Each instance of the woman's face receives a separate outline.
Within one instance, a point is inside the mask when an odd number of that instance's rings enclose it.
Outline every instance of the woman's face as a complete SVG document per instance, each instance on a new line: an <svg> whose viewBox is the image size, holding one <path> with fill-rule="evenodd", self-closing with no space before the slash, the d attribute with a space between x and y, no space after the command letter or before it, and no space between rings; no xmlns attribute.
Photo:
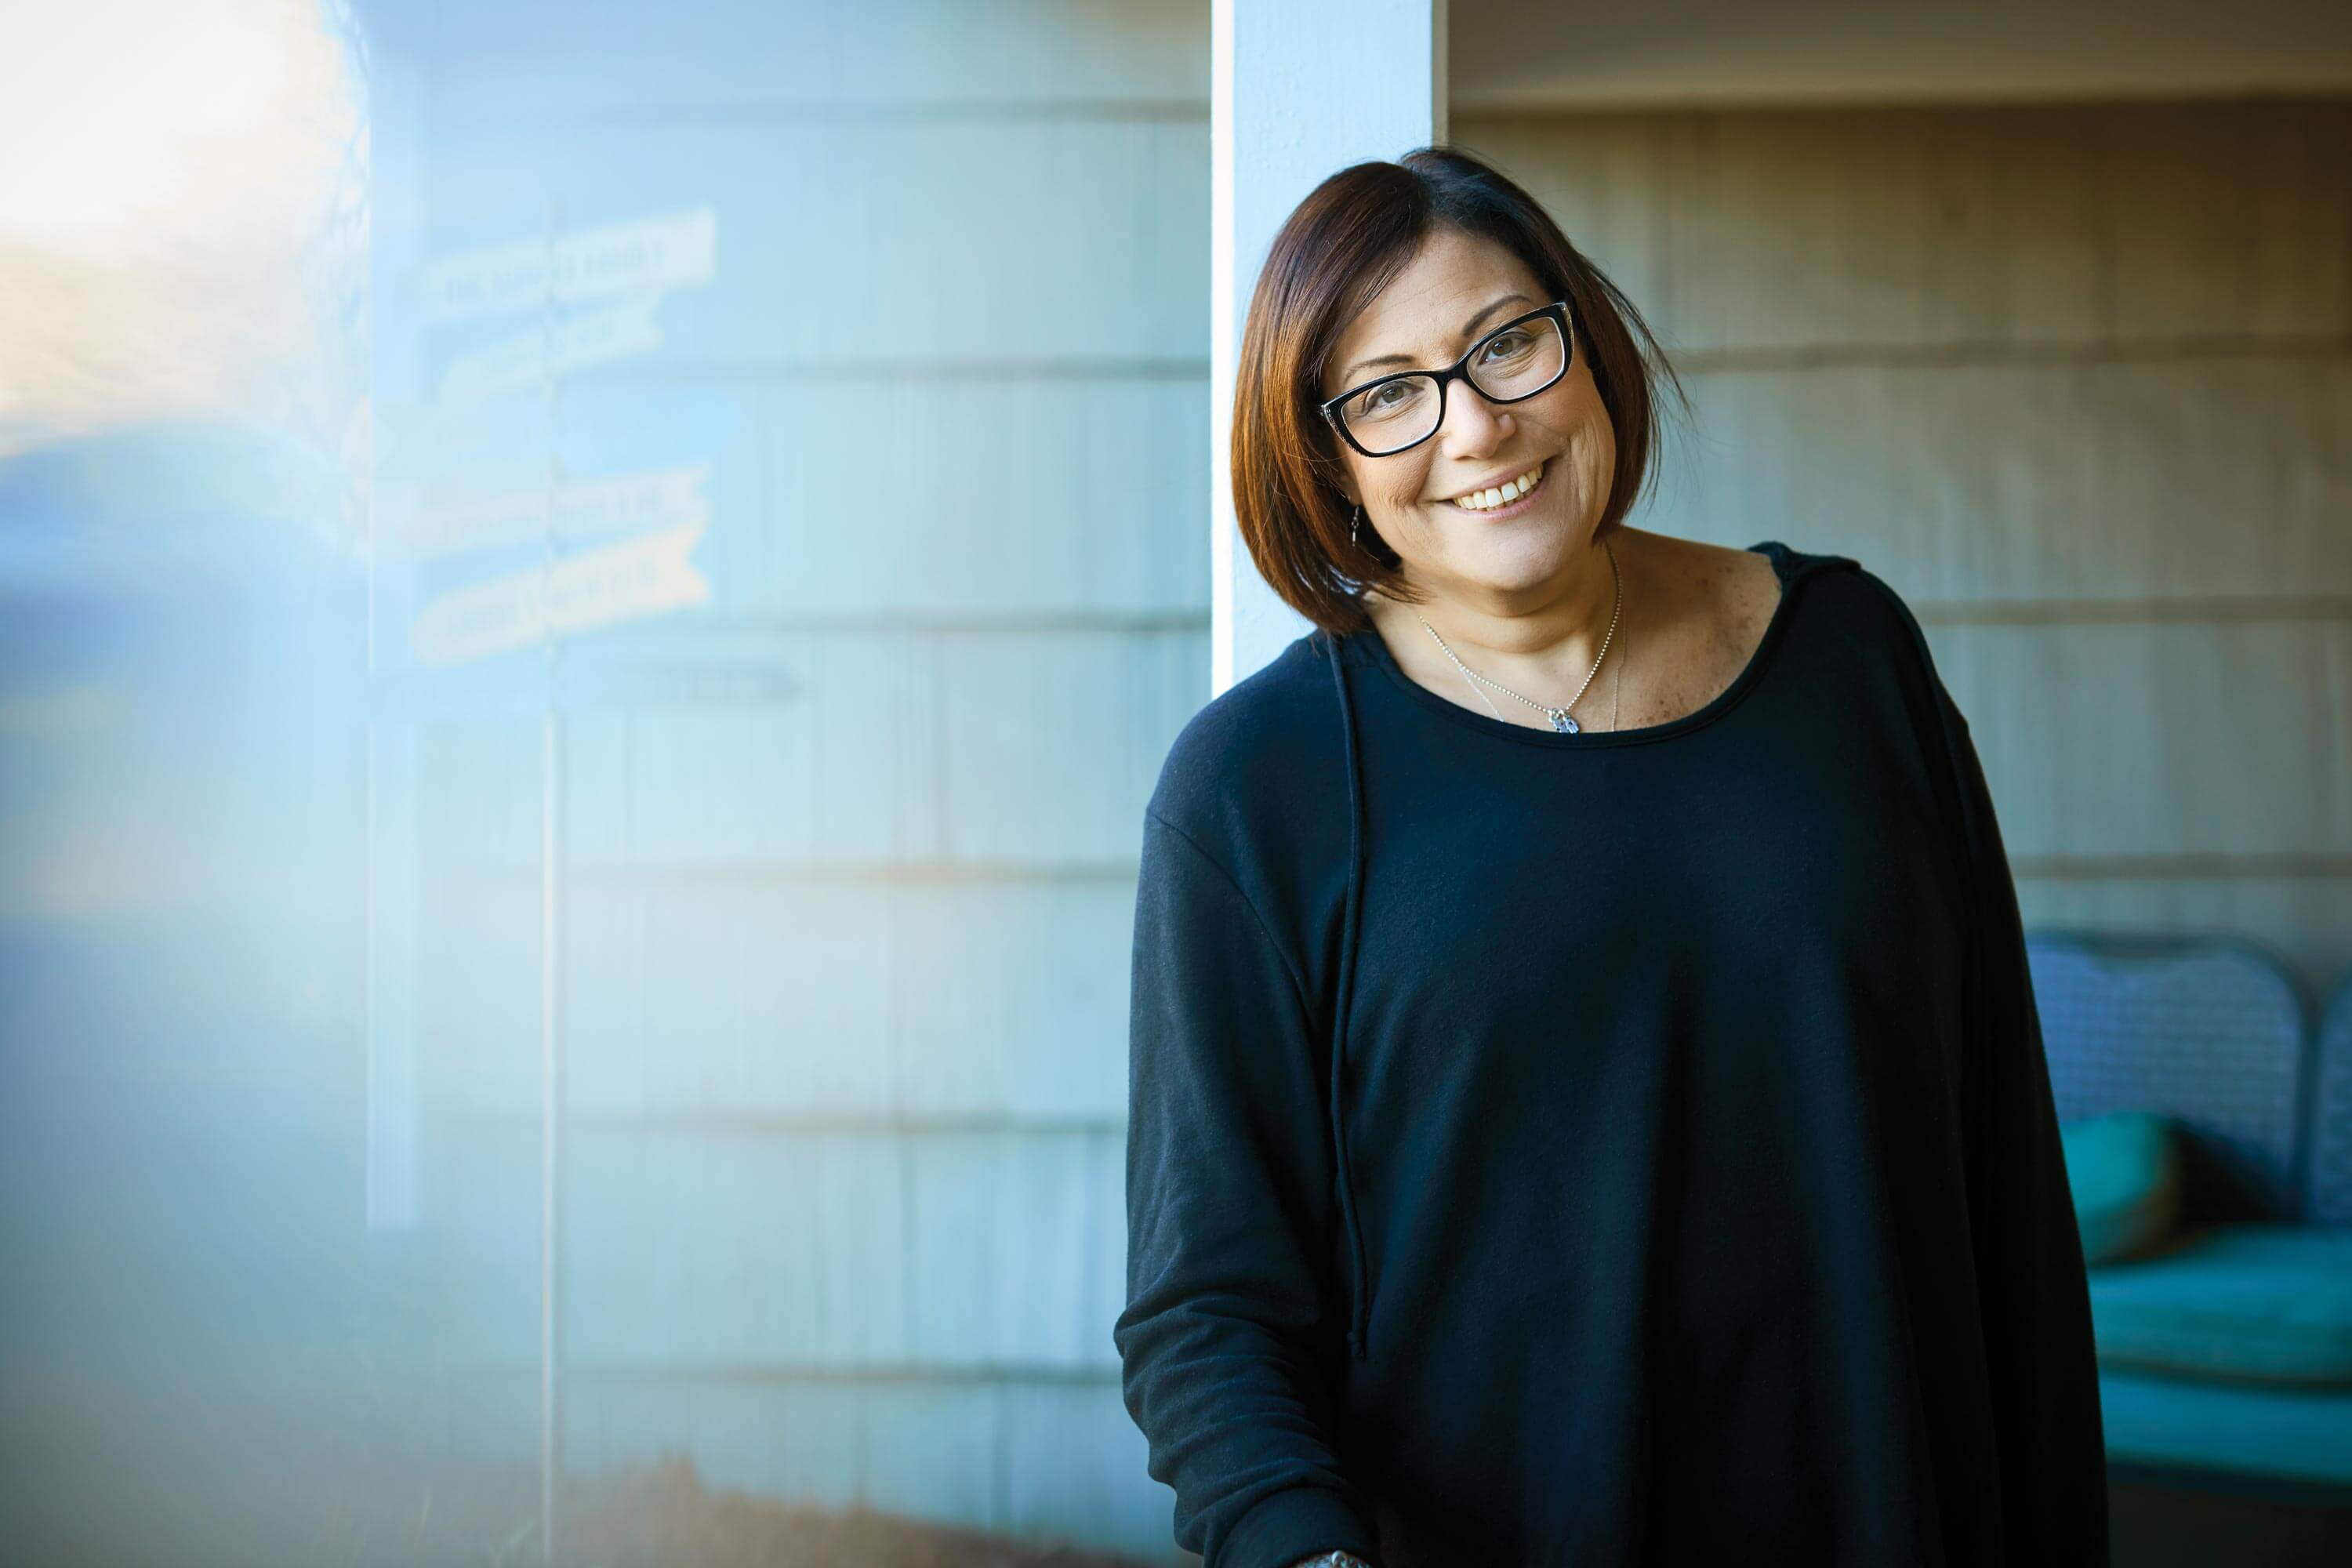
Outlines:
<svg viewBox="0 0 2352 1568"><path fill-rule="evenodd" d="M1421 445L1386 457L1366 458L1333 436L1347 473L1340 488L1402 560L1407 582L1435 595L1505 605L1546 598L1586 565L1592 537L1609 500L1615 463L1613 431L1579 341L1567 372L1552 386L1523 401L1496 406L1460 379L1447 388L1444 423ZM1439 228L1410 264L1341 333L1328 360L1320 397L1328 399L1381 375L1448 365L1501 323L1553 301L1529 268L1505 247L1452 228ZM1540 466L1543 474L1525 510L1499 520L1455 506L1453 498ZM1364 360L1402 354L1402 362L1364 366Z"/></svg>

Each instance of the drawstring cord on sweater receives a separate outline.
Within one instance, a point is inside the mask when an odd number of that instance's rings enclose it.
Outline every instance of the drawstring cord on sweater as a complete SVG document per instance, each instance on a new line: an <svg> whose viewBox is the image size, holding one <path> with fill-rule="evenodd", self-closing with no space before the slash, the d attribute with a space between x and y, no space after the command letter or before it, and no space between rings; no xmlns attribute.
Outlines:
<svg viewBox="0 0 2352 1568"><path fill-rule="evenodd" d="M1339 971L1338 978L1330 1054L1329 1114L1338 1170L1339 1204L1350 1254L1353 1285L1348 1341L1352 1359L1365 1360L1368 1309L1364 1248L1354 1205L1351 1173L1342 1112L1342 1068L1356 950L1361 879L1363 816L1360 763L1352 711L1338 638L1324 634L1339 700L1348 776L1349 814L1349 858Z"/></svg>

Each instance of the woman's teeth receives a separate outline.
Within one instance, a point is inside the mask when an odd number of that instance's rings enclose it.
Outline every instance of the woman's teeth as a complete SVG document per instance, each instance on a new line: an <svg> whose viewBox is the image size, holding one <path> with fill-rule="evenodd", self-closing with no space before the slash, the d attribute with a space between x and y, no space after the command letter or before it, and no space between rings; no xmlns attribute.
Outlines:
<svg viewBox="0 0 2352 1568"><path fill-rule="evenodd" d="M1479 511L1491 510L1508 504L1536 488L1543 472L1543 465L1539 465L1503 485L1454 498L1451 503L1463 510Z"/></svg>

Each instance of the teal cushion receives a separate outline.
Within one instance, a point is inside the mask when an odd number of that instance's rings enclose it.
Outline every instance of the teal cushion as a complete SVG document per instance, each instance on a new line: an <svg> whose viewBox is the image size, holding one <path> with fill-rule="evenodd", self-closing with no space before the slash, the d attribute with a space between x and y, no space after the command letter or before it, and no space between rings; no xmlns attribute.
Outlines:
<svg viewBox="0 0 2352 1568"><path fill-rule="evenodd" d="M2180 1160L2169 1121L2159 1114L2120 1112L2061 1124L2062 1145L2086 1264L2117 1261L2147 1249L2168 1235L2179 1213Z"/></svg>
<svg viewBox="0 0 2352 1568"><path fill-rule="evenodd" d="M2233 1473L2265 1479L2283 1479L2352 1487L2352 1387L2293 1388L2272 1384L2185 1378L2103 1364L2099 1373L2101 1416L2107 1457L2114 1461Z"/></svg>
<svg viewBox="0 0 2352 1568"><path fill-rule="evenodd" d="M2092 1268L2088 1275L2097 1358L2105 1365L2261 1384L2352 1386L2352 1231L2268 1223L2213 1226L2180 1237L2179 1246L2156 1257Z"/></svg>

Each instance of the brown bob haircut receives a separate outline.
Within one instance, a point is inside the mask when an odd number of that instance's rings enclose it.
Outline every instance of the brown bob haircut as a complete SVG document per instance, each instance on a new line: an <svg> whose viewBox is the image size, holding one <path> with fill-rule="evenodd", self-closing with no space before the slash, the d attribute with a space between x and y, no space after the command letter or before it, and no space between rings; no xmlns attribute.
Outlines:
<svg viewBox="0 0 2352 1568"><path fill-rule="evenodd" d="M1554 298L1569 301L1578 343L1612 425L1616 458L1611 494L1595 539L1612 533L1652 480L1660 430L1655 396L1662 374L1687 414L1689 402L1638 310L1520 186L1478 158L1456 148L1429 145L1391 162L1360 162L1328 177L1297 205L1275 237L1248 308L1236 371L1230 452L1233 495L1240 531L1259 571L1283 600L1327 632L1346 636L1370 625L1358 595L1367 586L1410 603L1420 597L1402 582L1402 563L1365 518L1361 545L1349 542L1354 509L1334 480L1347 471L1338 438L1319 412L1322 374L1339 333L1411 261L1432 232L1445 226L1497 243L1526 263Z"/></svg>

